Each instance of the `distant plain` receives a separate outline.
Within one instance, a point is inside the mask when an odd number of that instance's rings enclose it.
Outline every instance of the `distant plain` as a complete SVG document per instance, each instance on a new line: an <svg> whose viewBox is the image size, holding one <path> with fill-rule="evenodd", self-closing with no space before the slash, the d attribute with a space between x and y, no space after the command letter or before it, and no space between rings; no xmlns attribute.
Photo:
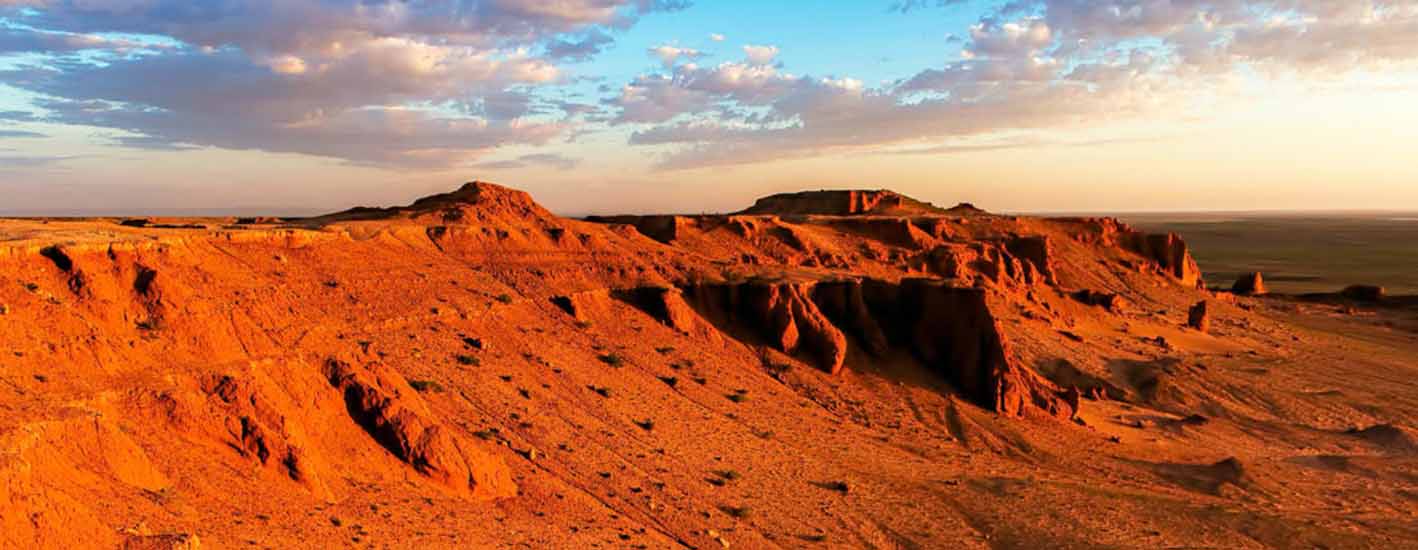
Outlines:
<svg viewBox="0 0 1418 550"><path fill-rule="evenodd" d="M1334 292L1352 284L1370 284L1384 286L1390 294L1418 295L1418 212L1347 212L1343 213L1167 213L1117 214L1119 218L1146 231L1174 231L1185 238L1210 285L1228 286L1241 273L1261 271L1271 291L1287 293Z"/></svg>

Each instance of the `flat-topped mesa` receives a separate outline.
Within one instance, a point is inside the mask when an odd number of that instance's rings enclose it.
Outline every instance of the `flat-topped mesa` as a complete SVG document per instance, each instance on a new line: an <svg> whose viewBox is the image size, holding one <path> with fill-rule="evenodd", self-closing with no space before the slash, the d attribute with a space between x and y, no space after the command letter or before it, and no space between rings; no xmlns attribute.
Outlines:
<svg viewBox="0 0 1418 550"><path fill-rule="evenodd" d="M865 215L900 216L909 215L946 215L952 212L927 203L887 190L821 190L771 195L758 199L754 205L739 213L750 215L817 215L840 216ZM968 209L978 214L979 210L971 207Z"/></svg>
<svg viewBox="0 0 1418 550"><path fill-rule="evenodd" d="M455 191L432 195L418 199L408 206L387 208L359 207L317 218L323 221L373 220L399 218L426 220L431 217L441 222L456 222L467 219L502 219L511 218L534 219L555 219L554 215L537 203L528 193L488 182L476 181L465 184Z"/></svg>

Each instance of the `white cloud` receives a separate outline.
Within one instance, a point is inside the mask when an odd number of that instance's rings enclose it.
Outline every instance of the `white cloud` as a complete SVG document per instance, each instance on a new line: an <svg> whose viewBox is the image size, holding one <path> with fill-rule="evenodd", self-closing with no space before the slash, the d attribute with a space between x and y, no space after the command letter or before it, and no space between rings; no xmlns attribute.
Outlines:
<svg viewBox="0 0 1418 550"><path fill-rule="evenodd" d="M773 62L779 53L779 47L770 45L747 45L743 47L746 58L751 64L758 65L767 65Z"/></svg>
<svg viewBox="0 0 1418 550"><path fill-rule="evenodd" d="M959 139L1093 124L1178 112L1194 97L1217 93L1240 93L1232 81L1278 74L1315 74L1319 79L1350 71L1374 71L1396 63L1418 69L1418 0L1211 0L1204 2L1165 0L1015 0L980 18L961 45L961 59L873 88L847 76L789 77L774 70L778 49L770 46L745 46L746 62L642 77L626 87L628 93L611 104L620 109L619 122L642 124L632 135L631 144L657 147L665 168L689 168L826 154L840 150L883 150L903 145L932 148ZM953 0L909 0L893 6L898 12L956 4Z"/></svg>
<svg viewBox="0 0 1418 550"><path fill-rule="evenodd" d="M659 45L649 49L649 53L654 57L658 58L665 67L673 67L679 60L684 59L690 60L699 58L705 55L704 53L692 48L685 48L672 45Z"/></svg>
<svg viewBox="0 0 1418 550"><path fill-rule="evenodd" d="M0 52L24 52L33 59L0 71L0 81L39 96L49 112L44 121L118 129L139 135L125 144L167 149L182 144L322 155L362 164L453 166L503 146L540 144L569 132L576 123L558 121L557 101L539 101L536 90L565 82L560 60L587 60L612 40L607 31L624 28L648 11L672 10L684 4L673 0L499 0L440 2L381 0L0 0L0 15L24 26L0 26ZM141 36L131 41L103 38L116 35ZM80 49L94 52L83 58L67 55Z"/></svg>

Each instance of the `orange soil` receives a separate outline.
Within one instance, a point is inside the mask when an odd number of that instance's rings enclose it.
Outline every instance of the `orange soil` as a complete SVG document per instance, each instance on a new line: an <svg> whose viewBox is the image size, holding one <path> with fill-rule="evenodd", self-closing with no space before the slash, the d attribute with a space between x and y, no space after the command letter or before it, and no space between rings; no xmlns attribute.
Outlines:
<svg viewBox="0 0 1418 550"><path fill-rule="evenodd" d="M1180 238L1143 235L1112 220L1001 217L964 207L944 211L889 193L782 195L737 215L624 217L579 221L554 217L521 192L479 182L402 208L362 209L306 220L31 220L0 222L0 547L47 548L1292 548L1393 548L1418 545L1417 331L1412 306L1208 292ZM1188 328L1190 309L1204 300L1207 331Z"/></svg>

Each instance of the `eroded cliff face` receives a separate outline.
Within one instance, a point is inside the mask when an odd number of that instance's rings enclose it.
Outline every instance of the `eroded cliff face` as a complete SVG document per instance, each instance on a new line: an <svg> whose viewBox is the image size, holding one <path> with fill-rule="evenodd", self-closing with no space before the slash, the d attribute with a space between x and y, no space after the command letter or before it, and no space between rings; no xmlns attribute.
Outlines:
<svg viewBox="0 0 1418 550"><path fill-rule="evenodd" d="M1037 413L1047 416L1071 418L1078 404L1066 401L1064 392L1017 362L987 302L984 289L956 287L937 280L907 279L897 282L870 280L783 283L755 282L696 285L684 289L690 304L717 324L748 339L756 338L784 354L800 353L831 375L842 369L851 349L861 348L860 360L883 356L895 349L905 350L929 370L945 378L969 400L1009 417Z"/></svg>
<svg viewBox="0 0 1418 550"><path fill-rule="evenodd" d="M67 528L102 546L192 535L235 491L256 507L264 491L323 508L386 492L408 501L439 498L441 507L523 506L523 529L544 523L535 510L568 495L590 494L574 506L660 526L664 544L715 545L721 528L697 510L718 497L700 494L703 474L680 464L644 466L628 460L625 445L648 457L689 438L669 423L751 396L783 400L759 418L740 410L724 414L738 424L759 423L735 448L770 444L765 425L794 424L807 402L867 425L871 415L832 393L879 360L897 362L932 395L877 405L947 419L953 438L988 440L992 449L1008 438L964 433L995 416L1061 428L1088 406L1069 382L1055 383L1035 372L1043 340L1076 330L1079 320L1122 324L1124 294L1165 283L1192 305L1199 277L1185 245L1175 236L1145 236L1110 220L1040 220L995 216L967 207L944 212L888 192L851 192L770 198L743 215L606 218L593 223L555 217L521 192L477 182L403 207L355 210L309 220L257 221L210 230L169 229L90 221L70 237L18 241L0 248L0 339L9 386L0 386L0 398L21 405L0 429L0 450L25 460L0 464L1 544L58 548ZM759 387L771 362L810 365L795 386ZM214 512L181 514L165 508L171 493L184 492ZM105 517L165 517L170 532L147 532ZM608 492L588 488L637 472L653 472ZM481 518L492 508L459 508L459 518ZM218 543L236 540L246 526L228 526ZM651 406L664 413L658 428L644 416ZM500 529L468 519L459 529ZM104 502L138 502L129 510L115 510ZM591 440L587 434L617 433L618 440Z"/></svg>

